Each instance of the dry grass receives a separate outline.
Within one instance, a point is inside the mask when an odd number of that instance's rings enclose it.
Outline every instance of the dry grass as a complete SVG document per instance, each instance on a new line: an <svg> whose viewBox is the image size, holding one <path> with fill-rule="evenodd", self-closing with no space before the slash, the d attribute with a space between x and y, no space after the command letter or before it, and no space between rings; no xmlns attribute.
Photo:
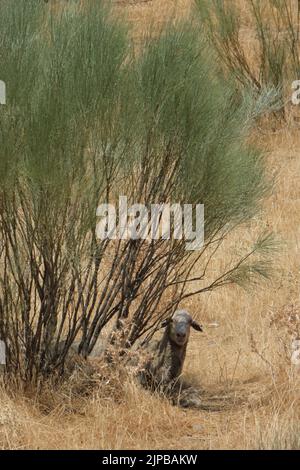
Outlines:
<svg viewBox="0 0 300 470"><path fill-rule="evenodd" d="M248 241L265 227L276 232L284 243L276 259L277 272L273 281L251 292L230 288L202 295L189 301L184 305L205 325L216 322L218 327L206 328L203 336L192 332L184 376L205 391L203 399L208 406L218 400L224 404L219 412L183 410L172 406L166 401L138 388L129 377L119 371L104 383L99 381L90 396L78 397L72 387L55 391L48 389L39 401L32 395L16 393L10 396L1 388L0 395L0 448L11 449L86 449L179 449L300 448L299 434L300 426L300 373L291 369L289 358L289 344L292 327L289 323L290 304L296 306L299 300L300 196L300 142L298 132L285 127L272 134L259 132L255 137L268 152L268 166L270 174L277 174L277 183L262 212L249 226L239 230L231 240L231 247L239 240ZM186 14L192 1L186 0L124 1L116 2L118 11L126 10L133 27L133 36L136 41L152 21L159 27L169 16ZM226 247L215 259L213 269L219 270L228 259L230 247ZM251 42L251 28L245 23L246 40Z"/></svg>

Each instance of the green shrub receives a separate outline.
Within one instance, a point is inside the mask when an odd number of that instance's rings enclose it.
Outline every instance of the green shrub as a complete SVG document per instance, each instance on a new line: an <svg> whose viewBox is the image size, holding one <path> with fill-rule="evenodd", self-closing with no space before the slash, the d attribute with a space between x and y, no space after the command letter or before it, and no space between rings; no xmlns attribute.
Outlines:
<svg viewBox="0 0 300 470"><path fill-rule="evenodd" d="M111 328L110 342L115 342L117 329L121 331L122 347L130 347L140 336L151 335L161 320L187 297L231 283L247 284L257 274L267 276L268 262L266 256L271 239L267 236L259 238L251 249L210 282L205 279L210 260L235 227L249 220L256 213L267 190L262 154L246 141L255 115L270 105L268 97L255 104L250 95L236 101L234 85L221 76L197 23L191 20L166 27L159 37L147 37L138 57L133 54L127 31L100 0L88 0L81 6L75 1L66 3L56 12L42 0L2 0L0 7L0 77L7 85L7 104L0 109L0 334L7 345L7 372L18 373L24 381L32 381L55 370L62 371L70 346L79 338L78 353L85 355L91 352L104 327L109 323ZM126 195L129 203L178 203L205 204L205 245L198 253L185 251L185 240L98 240L95 233L97 205L102 202L116 202L120 195ZM203 256L203 272L193 279L192 268ZM192 280L197 283L194 291L184 289Z"/></svg>
<svg viewBox="0 0 300 470"><path fill-rule="evenodd" d="M234 76L241 87L254 89L258 94L267 87L273 87L279 94L279 98L274 104L275 108L284 118L286 105L290 100L292 82L298 79L300 72L299 52L300 28L300 2L291 0L268 0L263 2L259 0L245 0L245 6L251 23L256 33L256 42L251 42L256 51L254 63L242 40L244 24L243 12L238 8L233 0L195 0L197 11L208 36L226 71ZM286 96L286 89L288 94L288 100Z"/></svg>

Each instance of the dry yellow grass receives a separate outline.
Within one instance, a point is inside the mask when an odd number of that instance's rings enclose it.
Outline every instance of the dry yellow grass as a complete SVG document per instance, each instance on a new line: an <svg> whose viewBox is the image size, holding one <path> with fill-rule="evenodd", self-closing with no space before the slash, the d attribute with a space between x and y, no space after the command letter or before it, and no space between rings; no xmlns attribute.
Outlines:
<svg viewBox="0 0 300 470"><path fill-rule="evenodd" d="M277 174L277 182L273 192L265 203L263 210L249 226L239 230L229 242L233 248L238 240L248 241L265 227L277 233L284 242L276 261L277 271L273 281L249 292L236 288L228 288L215 292L207 293L188 301L185 305L204 325L215 322L219 325L215 328L206 328L203 335L192 333L184 373L185 377L205 390L208 402L216 395L224 397L224 409L219 412L184 410L172 406L166 401L138 388L128 376L115 382L121 391L117 400L96 390L91 396L78 399L66 390L43 398L52 405L44 408L37 400L16 394L10 396L1 388L0 395L0 448L11 449L146 449L193 449L300 448L300 374L292 370L283 346L289 347L289 338L283 330L270 323L273 314L285 315L285 306L299 300L300 196L300 143L298 131L286 127L273 134L258 132L255 137L268 153L268 166L270 174ZM125 8L133 27L133 34L136 40L151 21L160 24L172 15L183 15L188 11L191 0L126 1L117 1L117 10ZM215 259L213 269L220 270L228 258L228 245Z"/></svg>

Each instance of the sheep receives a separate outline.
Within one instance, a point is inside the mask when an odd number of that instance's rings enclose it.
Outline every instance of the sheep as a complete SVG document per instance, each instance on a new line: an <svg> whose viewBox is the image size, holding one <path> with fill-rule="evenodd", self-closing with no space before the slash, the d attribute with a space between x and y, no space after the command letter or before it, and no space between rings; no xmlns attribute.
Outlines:
<svg viewBox="0 0 300 470"><path fill-rule="evenodd" d="M149 353L150 357L146 362L143 368L138 374L139 381L145 388L149 388L157 391L161 391L165 394L174 396L174 392L179 390L181 387L179 380L183 367L186 355L187 346L191 327L198 331L203 331L202 327L197 322L193 320L190 314L184 310L177 310L174 314L163 322L161 326L165 328L164 334L160 340L153 340L145 346L145 352ZM183 402L181 406L185 406Z"/></svg>
<svg viewBox="0 0 300 470"><path fill-rule="evenodd" d="M183 407L192 406L196 403L198 399L191 387L179 381L183 369L190 332L191 327L198 331L203 332L202 326L196 322L186 310L177 310L173 315L162 322L161 327L165 329L163 334L160 340L153 340L143 346L138 347L133 357L129 357L128 365L133 367L138 365L136 360L145 357L144 366L135 368L137 381L145 388L149 388L153 391L161 392L170 398L172 402ZM74 342L70 349L67 362L71 366L75 365L79 342ZM88 359L95 357L103 356L104 345L98 341L100 347L96 347L94 353L88 356ZM63 340L59 345L59 349L65 346L65 342Z"/></svg>

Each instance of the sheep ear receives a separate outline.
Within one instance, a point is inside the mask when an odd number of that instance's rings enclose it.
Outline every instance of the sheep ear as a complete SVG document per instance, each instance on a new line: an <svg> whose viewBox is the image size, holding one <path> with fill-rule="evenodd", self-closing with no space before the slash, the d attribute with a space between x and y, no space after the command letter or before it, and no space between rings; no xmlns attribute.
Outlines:
<svg viewBox="0 0 300 470"><path fill-rule="evenodd" d="M172 319L173 318L170 317L166 318L166 319L162 321L161 326L161 328L163 328L169 325Z"/></svg>
<svg viewBox="0 0 300 470"><path fill-rule="evenodd" d="M195 330L203 332L203 330L202 326L198 323L196 321L192 320L191 325Z"/></svg>

